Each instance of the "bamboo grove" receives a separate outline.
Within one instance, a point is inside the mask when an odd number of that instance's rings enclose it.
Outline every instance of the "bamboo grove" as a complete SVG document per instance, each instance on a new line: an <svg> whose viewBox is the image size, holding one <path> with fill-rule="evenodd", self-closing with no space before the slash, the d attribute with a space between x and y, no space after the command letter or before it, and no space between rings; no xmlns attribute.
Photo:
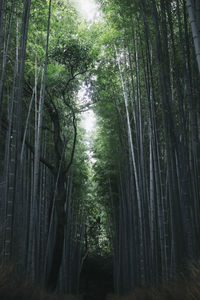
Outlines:
<svg viewBox="0 0 200 300"><path fill-rule="evenodd" d="M1 197L1 258L4 263L14 262L17 271L28 279L41 283L49 289L75 294L78 289L82 255L82 241L84 237L84 227L85 213L80 204L83 200L84 186L87 176L86 157L78 128L79 116L76 101L79 82L76 78L87 71L92 62L86 42L82 37L82 43L75 39L78 29L78 16L73 7L60 1L51 2L31 1L0 1L1 25L0 29L1 61L0 123L1 131ZM63 18L68 15L68 24ZM75 148L80 154L76 157Z"/></svg>
<svg viewBox="0 0 200 300"><path fill-rule="evenodd" d="M114 288L116 292L123 293L131 290L138 285L156 284L167 281L173 278L175 272L184 268L188 262L199 258L199 200L199 102L200 98L198 61L199 51L199 5L198 1L153 1L102 1L102 6L110 30L105 40L104 57L97 71L98 77L94 94L100 104L96 108L99 119L100 128L97 139L96 162L96 179L99 183L99 192L104 200L112 225ZM194 22L198 31L195 36L196 50L193 45L193 37L189 22ZM188 9L196 12L190 20L188 17Z"/></svg>
<svg viewBox="0 0 200 300"><path fill-rule="evenodd" d="M0 201L0 246L2 263L14 262L17 272L53 291L76 294L79 290L81 271L90 251L109 254L112 249L113 263L114 292L123 294L140 285L156 284L173 279L175 272L182 270L189 262L199 259L200 251L200 115L200 3L196 0L99 0L98 4L102 11L101 19L89 24L82 19L70 1L0 0ZM80 121L82 112L90 108L91 105L97 117L97 128L92 147L93 163L89 160ZM78 98L78 93L83 83L92 100L81 103ZM98 216L101 209L101 221Z"/></svg>

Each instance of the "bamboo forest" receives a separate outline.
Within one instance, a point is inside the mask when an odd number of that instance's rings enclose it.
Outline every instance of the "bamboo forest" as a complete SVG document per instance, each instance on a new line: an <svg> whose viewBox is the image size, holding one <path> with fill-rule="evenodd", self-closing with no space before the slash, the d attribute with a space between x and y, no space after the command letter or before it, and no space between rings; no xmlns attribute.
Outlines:
<svg viewBox="0 0 200 300"><path fill-rule="evenodd" d="M200 300L200 0L0 0L0 300L121 300Z"/></svg>

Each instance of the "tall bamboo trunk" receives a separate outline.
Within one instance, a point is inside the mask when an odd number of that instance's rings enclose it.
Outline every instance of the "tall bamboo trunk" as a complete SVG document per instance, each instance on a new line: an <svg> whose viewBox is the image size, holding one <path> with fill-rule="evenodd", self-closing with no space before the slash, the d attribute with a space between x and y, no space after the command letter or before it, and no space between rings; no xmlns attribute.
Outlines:
<svg viewBox="0 0 200 300"><path fill-rule="evenodd" d="M196 13L199 13L199 5L198 0L195 6L195 0L186 0L186 2L188 10L192 32L196 56L199 71L200 73L200 39L199 22L199 18L198 14L196 17Z"/></svg>

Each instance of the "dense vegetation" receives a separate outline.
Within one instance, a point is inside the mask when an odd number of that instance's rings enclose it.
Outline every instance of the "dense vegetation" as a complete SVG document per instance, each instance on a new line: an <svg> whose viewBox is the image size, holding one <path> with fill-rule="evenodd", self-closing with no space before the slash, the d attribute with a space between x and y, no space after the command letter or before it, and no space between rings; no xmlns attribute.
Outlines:
<svg viewBox="0 0 200 300"><path fill-rule="evenodd" d="M2 263L14 262L17 273L53 291L76 294L84 291L84 279L88 276L87 270L93 270L102 272L101 281L106 273L111 281L110 268L112 258L114 291L123 294L140 285L154 285L173 279L175 272L184 269L188 262L199 259L200 251L200 78L200 5L198 0L98 0L103 15L94 22L88 22L81 17L70 0L26 0L0 0L0 211L1 223L0 246ZM97 126L92 143L86 143L86 134L81 125L82 112L93 108L97 119ZM79 91L83 87L89 96L80 100Z"/></svg>

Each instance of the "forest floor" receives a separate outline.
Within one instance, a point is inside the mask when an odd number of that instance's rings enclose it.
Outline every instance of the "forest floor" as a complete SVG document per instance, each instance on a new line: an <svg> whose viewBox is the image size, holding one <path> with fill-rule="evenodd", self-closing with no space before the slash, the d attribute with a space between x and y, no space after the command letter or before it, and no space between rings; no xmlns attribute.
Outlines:
<svg viewBox="0 0 200 300"><path fill-rule="evenodd" d="M82 294L84 300L101 300L106 299L106 295L112 293L113 291L113 281L112 266L112 262L111 257L107 257L107 258L100 256L94 255L96 256L88 256L87 260L83 266L83 269L81 274L80 285L80 294Z"/></svg>

